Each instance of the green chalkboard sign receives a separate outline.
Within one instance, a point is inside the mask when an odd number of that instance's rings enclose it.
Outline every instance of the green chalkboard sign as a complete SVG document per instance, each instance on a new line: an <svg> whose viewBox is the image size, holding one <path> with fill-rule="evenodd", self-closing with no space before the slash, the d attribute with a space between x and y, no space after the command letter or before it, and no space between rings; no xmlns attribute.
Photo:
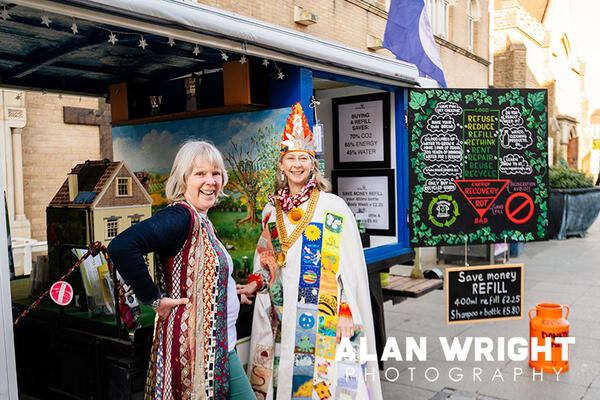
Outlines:
<svg viewBox="0 0 600 400"><path fill-rule="evenodd" d="M410 91L408 108L410 200L409 217L410 241L412 247L421 247L470 243L522 242L546 239L548 222L547 105L547 91L534 89L422 89Z"/></svg>

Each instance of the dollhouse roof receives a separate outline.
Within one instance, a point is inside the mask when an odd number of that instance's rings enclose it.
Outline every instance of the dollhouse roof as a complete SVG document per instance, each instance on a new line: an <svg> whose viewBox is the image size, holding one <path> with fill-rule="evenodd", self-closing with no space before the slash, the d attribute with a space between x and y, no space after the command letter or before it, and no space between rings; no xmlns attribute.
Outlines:
<svg viewBox="0 0 600 400"><path fill-rule="evenodd" d="M69 200L68 177L50 203L49 207L82 206L91 205L98 195L112 179L113 174L121 165L123 161L110 161L106 160L88 160L84 163L78 164L71 170L70 174L77 174L78 182L78 194L73 202Z"/></svg>

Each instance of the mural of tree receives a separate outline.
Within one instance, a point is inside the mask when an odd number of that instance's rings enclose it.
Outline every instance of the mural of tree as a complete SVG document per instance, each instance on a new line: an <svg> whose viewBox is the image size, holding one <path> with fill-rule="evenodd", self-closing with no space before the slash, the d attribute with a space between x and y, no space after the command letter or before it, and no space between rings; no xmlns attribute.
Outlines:
<svg viewBox="0 0 600 400"><path fill-rule="evenodd" d="M259 200L265 201L267 194L272 191L276 171L277 143L274 127L270 126L264 130L260 128L256 135L247 143L241 145L231 140L231 150L225 154L225 159L229 167L229 181L227 189L244 196L247 207L247 216L239 221L238 225L248 224L253 225L260 222L257 212L257 204Z"/></svg>

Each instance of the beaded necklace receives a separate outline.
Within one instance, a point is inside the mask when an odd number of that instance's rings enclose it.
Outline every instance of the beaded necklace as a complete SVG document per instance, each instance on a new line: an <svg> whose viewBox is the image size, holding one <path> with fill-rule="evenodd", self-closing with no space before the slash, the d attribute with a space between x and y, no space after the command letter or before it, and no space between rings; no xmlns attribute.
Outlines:
<svg viewBox="0 0 600 400"><path fill-rule="evenodd" d="M319 190L315 187L313 189L308 202L307 209L297 225L295 227L290 236L288 237L285 227L280 200L275 200L276 216L276 222L281 246L281 250L276 257L277 265L281 267L285 266L286 262L287 252L292 245L300 236L308 224L311 220L315 210L319 195Z"/></svg>

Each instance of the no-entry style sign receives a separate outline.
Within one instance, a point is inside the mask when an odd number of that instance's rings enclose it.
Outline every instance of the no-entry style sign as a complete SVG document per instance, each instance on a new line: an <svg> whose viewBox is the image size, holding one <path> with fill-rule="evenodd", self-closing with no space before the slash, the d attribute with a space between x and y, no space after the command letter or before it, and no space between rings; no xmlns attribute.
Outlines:
<svg viewBox="0 0 600 400"><path fill-rule="evenodd" d="M518 192L513 194L507 199L506 204L506 215L513 223L520 224L526 223L530 219L533 214L535 207L532 198L526 193Z"/></svg>
<svg viewBox="0 0 600 400"><path fill-rule="evenodd" d="M66 306L72 301L73 297L73 288L68 282L60 281L53 284L50 289L50 296L53 301L57 304L61 306Z"/></svg>
<svg viewBox="0 0 600 400"><path fill-rule="evenodd" d="M547 91L537 89L416 89L410 91L408 108L410 201L409 214L410 246L415 247L484 243L521 242L545 239L547 235L548 205Z"/></svg>

